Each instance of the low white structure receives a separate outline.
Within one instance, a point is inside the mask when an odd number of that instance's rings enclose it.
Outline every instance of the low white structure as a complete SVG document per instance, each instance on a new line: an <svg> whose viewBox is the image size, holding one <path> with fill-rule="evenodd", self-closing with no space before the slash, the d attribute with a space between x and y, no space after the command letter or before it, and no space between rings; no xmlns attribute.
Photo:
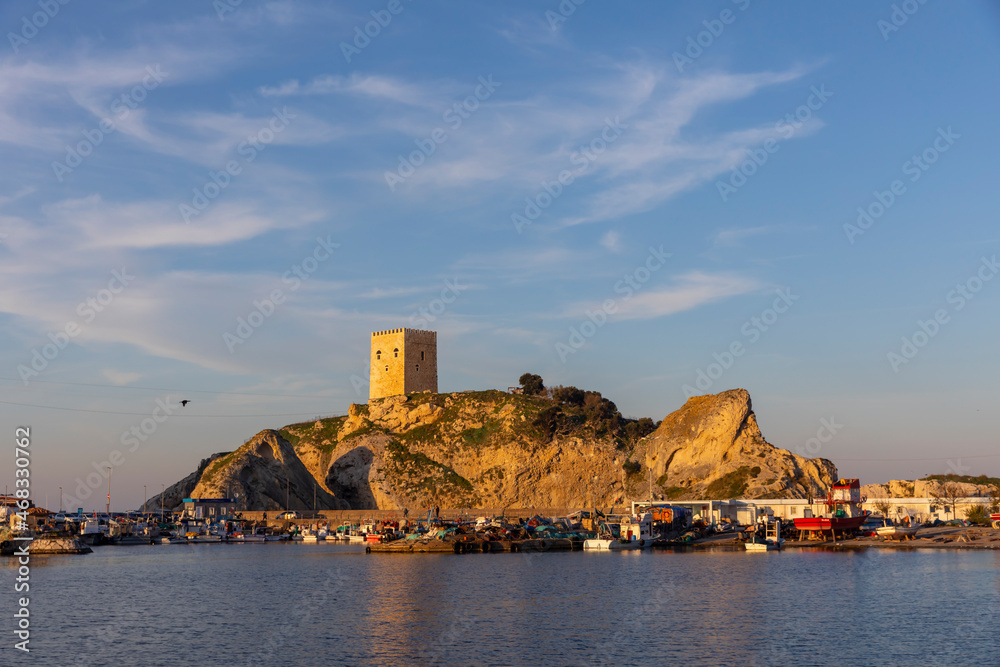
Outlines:
<svg viewBox="0 0 1000 667"><path fill-rule="evenodd" d="M785 523L791 523L795 518L825 515L828 510L824 499L815 498L811 499L741 499L719 500L683 500L659 502L655 504L678 506L690 508L693 520L704 519L707 525L718 524L724 520L741 525L749 525L756 522L760 514L780 519ZM923 524L939 520L964 519L967 509L976 505L988 506L990 499L986 497L969 497L958 500L954 514L938 500L931 498L895 498L889 499L893 506L889 514L889 519L907 513ZM862 509L880 515L874 506L874 500L869 498L862 503Z"/></svg>
<svg viewBox="0 0 1000 667"><path fill-rule="evenodd" d="M892 504L889 514L889 519L907 513L923 524L937 520L945 521L965 518L966 510L976 505L988 505L990 499L986 497L970 497L957 500L954 515L949 507L944 506L941 501L933 498L896 498L888 499ZM808 500L796 499L766 500L747 500L740 501L757 506L757 511L789 521L799 517L823 515L825 509L825 503L809 503ZM878 515L882 512L876 509L874 500L869 498L862 503L862 509Z"/></svg>

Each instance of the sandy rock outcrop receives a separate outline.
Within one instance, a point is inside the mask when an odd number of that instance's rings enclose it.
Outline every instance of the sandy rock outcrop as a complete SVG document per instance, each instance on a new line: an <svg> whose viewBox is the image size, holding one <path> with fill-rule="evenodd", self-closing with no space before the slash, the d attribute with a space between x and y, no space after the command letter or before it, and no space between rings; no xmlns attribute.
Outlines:
<svg viewBox="0 0 1000 667"><path fill-rule="evenodd" d="M214 454L202 460L196 470L178 482L166 488L162 493L163 499L162 508L166 511L173 511L183 508L183 499L189 498L196 487L205 469L214 461L229 454L231 452L224 452ZM149 499L142 507L142 511L151 512L158 512L161 508L160 498L161 494L157 494Z"/></svg>
<svg viewBox="0 0 1000 667"><path fill-rule="evenodd" d="M317 483L290 443L275 430L266 430L259 433L237 450L213 462L205 469L190 496L198 498L237 498L239 507L274 510L288 508L294 510L313 509L314 497L317 509L341 509L346 507Z"/></svg>
<svg viewBox="0 0 1000 667"><path fill-rule="evenodd" d="M867 496L869 500L881 498L933 498L942 492L942 483L933 479L923 479L921 480L891 480L885 484L867 484L862 487L862 495ZM956 486L960 497L988 497L995 488L988 484L977 484L965 482L947 482Z"/></svg>
<svg viewBox="0 0 1000 667"><path fill-rule="evenodd" d="M192 495L215 498L235 489L245 500L245 507L284 507L285 477L291 479L291 508L311 508L313 486L317 487L319 508L387 509L418 508L436 504L447 507L537 508L608 506L655 495L662 498L801 497L825 495L837 476L833 464L823 459L808 459L774 447L760 433L747 391L741 389L689 399L683 407L667 416L656 431L637 442L627 442L580 412L568 412L555 431L545 429L543 415L562 408L548 399L494 391L398 396L351 406L348 415L286 426L281 432L265 431L236 451L206 467Z"/></svg>
<svg viewBox="0 0 1000 667"><path fill-rule="evenodd" d="M694 498L763 497L803 498L824 495L838 477L833 462L823 459L809 459L775 447L765 440L759 429L748 392L742 388L711 395L692 397L679 409L665 418L658 429L644 441L644 451L635 458L640 461L649 461L653 475L672 497Z"/></svg>

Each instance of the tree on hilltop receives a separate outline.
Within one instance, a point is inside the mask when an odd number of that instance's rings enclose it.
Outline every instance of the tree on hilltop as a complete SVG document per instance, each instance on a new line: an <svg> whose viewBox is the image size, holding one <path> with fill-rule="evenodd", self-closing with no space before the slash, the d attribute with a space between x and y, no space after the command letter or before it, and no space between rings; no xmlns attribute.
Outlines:
<svg viewBox="0 0 1000 667"><path fill-rule="evenodd" d="M530 373L524 373L519 379L519 383L522 388L523 395L538 395L543 393L545 389L542 378L539 375Z"/></svg>
<svg viewBox="0 0 1000 667"><path fill-rule="evenodd" d="M582 406L585 399L585 392L574 386L566 386L564 387L558 387L553 390L553 399L558 403L564 403L569 405Z"/></svg>

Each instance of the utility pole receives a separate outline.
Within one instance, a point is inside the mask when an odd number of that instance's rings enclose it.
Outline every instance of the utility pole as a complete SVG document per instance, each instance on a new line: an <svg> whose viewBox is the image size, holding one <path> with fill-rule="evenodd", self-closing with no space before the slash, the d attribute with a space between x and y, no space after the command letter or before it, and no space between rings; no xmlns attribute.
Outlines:
<svg viewBox="0 0 1000 667"><path fill-rule="evenodd" d="M161 483L160 509L160 516L161 524L163 521L163 500L165 485Z"/></svg>
<svg viewBox="0 0 1000 667"><path fill-rule="evenodd" d="M289 498L290 482L288 477L286 477L286 513L289 509Z"/></svg>
<svg viewBox="0 0 1000 667"><path fill-rule="evenodd" d="M108 483L108 488L106 509L106 513L110 518L110 498L111 482L112 468L108 467L109 474Z"/></svg>
<svg viewBox="0 0 1000 667"><path fill-rule="evenodd" d="M62 488L60 485L59 490L60 494L59 509L59 513L62 513Z"/></svg>
<svg viewBox="0 0 1000 667"><path fill-rule="evenodd" d="M148 501L147 498L148 498L147 491L147 485L144 485L144 501L142 509L143 514L147 513L146 512L146 505Z"/></svg>

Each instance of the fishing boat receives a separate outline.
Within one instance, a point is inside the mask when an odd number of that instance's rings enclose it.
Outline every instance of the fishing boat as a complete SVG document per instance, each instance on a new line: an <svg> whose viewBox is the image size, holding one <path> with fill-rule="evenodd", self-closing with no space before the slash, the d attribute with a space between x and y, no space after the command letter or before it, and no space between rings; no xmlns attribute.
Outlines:
<svg viewBox="0 0 1000 667"><path fill-rule="evenodd" d="M920 528L920 524L907 525L893 525L880 527L876 529L876 533L879 537L883 537L889 539L912 539Z"/></svg>
<svg viewBox="0 0 1000 667"><path fill-rule="evenodd" d="M266 536L262 528L258 528L253 529L250 533L243 532L243 541L247 543L262 543L266 541Z"/></svg>
<svg viewBox="0 0 1000 667"><path fill-rule="evenodd" d="M79 538L86 544L91 546L104 545L109 543L109 535L110 527L107 519L98 517L96 512L93 517L85 519L81 524Z"/></svg>
<svg viewBox="0 0 1000 667"><path fill-rule="evenodd" d="M990 515L991 524L994 529L1000 529L1000 513L994 513Z"/></svg>
<svg viewBox="0 0 1000 667"><path fill-rule="evenodd" d="M858 479L840 479L834 485L827 498L819 503L827 506L828 516L814 516L794 518L794 524L801 537L808 533L818 533L824 537L829 535L836 539L838 532L842 538L846 533L852 533L860 527L866 518L861 508L862 503L866 500L860 493L860 484Z"/></svg>
<svg viewBox="0 0 1000 667"><path fill-rule="evenodd" d="M889 539L913 539L922 524L917 523L905 510L900 513L904 516L901 521L897 521L889 522L889 525L881 526L876 529L877 536Z"/></svg>
<svg viewBox="0 0 1000 667"><path fill-rule="evenodd" d="M189 543L222 543L222 535L207 533L187 532L185 535Z"/></svg>
<svg viewBox="0 0 1000 667"><path fill-rule="evenodd" d="M748 542L745 543L745 550L751 552L780 550L784 539L780 537L781 529L781 524L780 519L770 522L764 524L764 537L759 536L755 533Z"/></svg>
<svg viewBox="0 0 1000 667"><path fill-rule="evenodd" d="M613 551L642 549L652 545L652 515L648 512L636 517L626 515L621 517L616 522L612 516L598 525L597 537L584 540L583 550L600 551Z"/></svg>

